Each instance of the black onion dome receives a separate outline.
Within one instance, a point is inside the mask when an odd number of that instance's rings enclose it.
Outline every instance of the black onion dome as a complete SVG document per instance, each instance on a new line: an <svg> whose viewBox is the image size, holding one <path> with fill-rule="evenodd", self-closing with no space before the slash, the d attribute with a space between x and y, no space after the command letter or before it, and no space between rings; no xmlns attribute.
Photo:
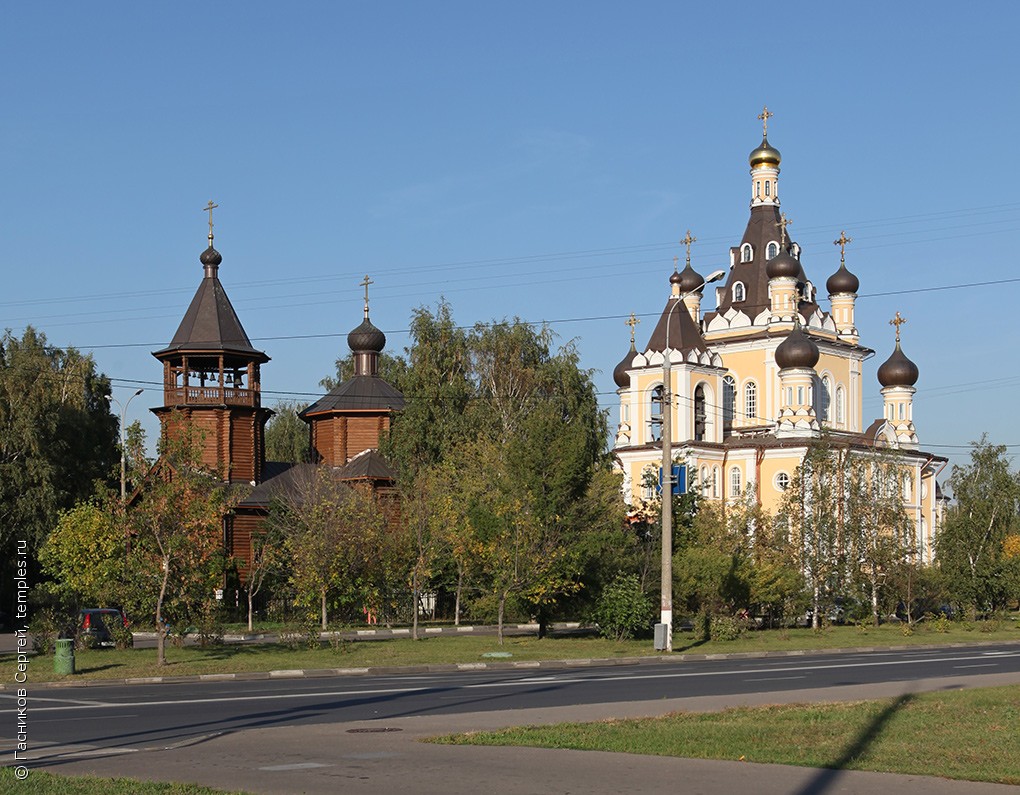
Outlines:
<svg viewBox="0 0 1020 795"><path fill-rule="evenodd" d="M619 388L626 388L630 386L630 377L628 371L632 365L633 359L637 352L633 342L629 351L626 355L616 366L613 371L613 377L614 381Z"/></svg>
<svg viewBox="0 0 1020 795"><path fill-rule="evenodd" d="M883 387L897 386L902 387L912 387L918 379L919 373L918 366L906 357L897 341L895 349L891 356L879 367L877 375L879 381Z"/></svg>
<svg viewBox="0 0 1020 795"><path fill-rule="evenodd" d="M211 245L200 255L200 262L205 266L214 266L218 267L222 261L222 255Z"/></svg>
<svg viewBox="0 0 1020 795"><path fill-rule="evenodd" d="M780 252L777 256L768 261L766 265L766 274L769 279L784 277L796 278L800 275L801 269L801 263L786 250Z"/></svg>
<svg viewBox="0 0 1020 795"><path fill-rule="evenodd" d="M749 156L749 163L752 168L762 163L771 163L778 166L781 161L781 157L780 152L769 144L766 135L760 146L753 150Z"/></svg>
<svg viewBox="0 0 1020 795"><path fill-rule="evenodd" d="M353 352L381 352L385 346L386 340L385 334L372 324L367 317L360 325L348 334L348 345Z"/></svg>
<svg viewBox="0 0 1020 795"><path fill-rule="evenodd" d="M670 277L670 282L679 284L681 294L696 292L702 288L705 283L704 278L693 269L688 263L683 271Z"/></svg>
<svg viewBox="0 0 1020 795"><path fill-rule="evenodd" d="M834 295L844 293L856 293L860 287L859 279L845 267L845 264L841 263L840 268L827 279L826 286L829 295Z"/></svg>
<svg viewBox="0 0 1020 795"><path fill-rule="evenodd" d="M775 352L775 360L781 369L796 368L813 368L819 360L819 350L816 344L802 330L799 324L778 347Z"/></svg>

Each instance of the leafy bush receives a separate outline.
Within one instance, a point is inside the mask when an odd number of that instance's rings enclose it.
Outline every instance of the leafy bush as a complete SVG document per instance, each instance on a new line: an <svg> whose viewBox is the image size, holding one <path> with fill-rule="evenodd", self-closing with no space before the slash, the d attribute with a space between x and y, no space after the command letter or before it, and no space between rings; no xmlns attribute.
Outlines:
<svg viewBox="0 0 1020 795"><path fill-rule="evenodd" d="M716 615L711 617L711 639L721 641L732 641L738 639L744 631L745 626L743 621L733 616Z"/></svg>
<svg viewBox="0 0 1020 795"><path fill-rule="evenodd" d="M115 648L120 650L124 649L133 648L133 635L130 628L114 622L114 626L110 627L110 633L115 645Z"/></svg>
<svg viewBox="0 0 1020 795"><path fill-rule="evenodd" d="M596 603L591 614L592 620L597 624L601 635L614 640L624 640L648 629L652 620L652 607L642 590L637 576L632 574L620 574L605 588Z"/></svg>

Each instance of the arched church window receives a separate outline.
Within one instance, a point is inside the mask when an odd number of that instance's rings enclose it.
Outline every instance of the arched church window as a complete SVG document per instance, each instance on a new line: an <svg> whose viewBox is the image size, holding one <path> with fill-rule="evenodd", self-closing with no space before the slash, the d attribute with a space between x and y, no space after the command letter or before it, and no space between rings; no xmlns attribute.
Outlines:
<svg viewBox="0 0 1020 795"><path fill-rule="evenodd" d="M723 420L724 430L731 430L735 414L736 392L736 382L732 375L726 375L723 380Z"/></svg>
<svg viewBox="0 0 1020 795"><path fill-rule="evenodd" d="M819 410L818 408L819 419L824 422L828 422L830 418L830 408L832 391L831 390L831 380L828 375L821 377L821 388L819 391Z"/></svg>
<svg viewBox="0 0 1020 795"><path fill-rule="evenodd" d="M842 426L845 422L845 393L842 386L838 386L836 390L835 403L835 420L838 425Z"/></svg>
<svg viewBox="0 0 1020 795"><path fill-rule="evenodd" d="M769 180L765 180L765 195L766 197L770 196L770 184L771 184Z"/></svg>
<svg viewBox="0 0 1020 795"><path fill-rule="evenodd" d="M738 281L733 285L732 294L732 302L741 302L745 300L746 293L744 284Z"/></svg>
<svg viewBox="0 0 1020 795"><path fill-rule="evenodd" d="M800 246L796 243L791 243L791 253L793 257L799 261L801 252Z"/></svg>
<svg viewBox="0 0 1020 795"><path fill-rule="evenodd" d="M750 244L744 244L741 248L741 262L751 262L753 255L753 250Z"/></svg>
<svg viewBox="0 0 1020 795"><path fill-rule="evenodd" d="M661 441L662 436L663 414L663 398L664 392L662 384L651 389L649 403L649 442L656 442Z"/></svg>
<svg viewBox="0 0 1020 795"><path fill-rule="evenodd" d="M773 241L768 244L766 252L766 259L769 260L777 256L779 252L779 248L778 243Z"/></svg>
<svg viewBox="0 0 1020 795"><path fill-rule="evenodd" d="M757 420L757 387L755 382L750 381L745 384L744 391L744 412L745 418L750 422Z"/></svg>
<svg viewBox="0 0 1020 795"><path fill-rule="evenodd" d="M730 495L733 497L738 497L741 495L742 483L741 470L737 467L732 467L730 474Z"/></svg>
<svg viewBox="0 0 1020 795"><path fill-rule="evenodd" d="M712 470L712 498L719 498L719 466L714 466Z"/></svg>
<svg viewBox="0 0 1020 795"><path fill-rule="evenodd" d="M704 441L705 437L707 422L707 415L704 385L700 384L695 388L694 399L694 441Z"/></svg>

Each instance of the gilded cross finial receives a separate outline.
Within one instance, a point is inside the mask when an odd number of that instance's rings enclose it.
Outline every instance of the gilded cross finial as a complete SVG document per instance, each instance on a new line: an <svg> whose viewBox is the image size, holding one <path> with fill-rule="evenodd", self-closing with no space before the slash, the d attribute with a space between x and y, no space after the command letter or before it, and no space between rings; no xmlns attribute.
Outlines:
<svg viewBox="0 0 1020 795"><path fill-rule="evenodd" d="M365 318L368 319L369 313L369 285L374 283L366 273L363 281L359 284L365 288L364 311Z"/></svg>
<svg viewBox="0 0 1020 795"><path fill-rule="evenodd" d="M899 343L900 341L900 327L908 321L900 315L902 314L897 311L894 319L889 321L890 325L894 325L896 328L896 342Z"/></svg>
<svg viewBox="0 0 1020 795"><path fill-rule="evenodd" d="M767 137L767 129L768 119L774 116L775 114L769 111L766 104L766 106L763 106L763 112L756 117L763 122L763 137Z"/></svg>
<svg viewBox="0 0 1020 795"><path fill-rule="evenodd" d="M203 210L209 212L209 218L208 222L209 228L208 238L211 247L213 239L213 209L217 209L219 205L215 204L211 199Z"/></svg>
<svg viewBox="0 0 1020 795"><path fill-rule="evenodd" d="M786 227L793 224L792 220L788 219L787 215L784 212L781 216L781 220L775 225L781 229L781 245L784 250L786 247Z"/></svg>
<svg viewBox="0 0 1020 795"><path fill-rule="evenodd" d="M641 322L632 312L628 320L624 323L630 327L631 345L633 346L635 342L635 333L636 325Z"/></svg>
<svg viewBox="0 0 1020 795"><path fill-rule="evenodd" d="M841 254L841 266L845 265L845 249L846 245L852 242L852 238L847 237L845 231L841 231L840 239L839 237L833 244L840 246Z"/></svg>
<svg viewBox="0 0 1020 795"><path fill-rule="evenodd" d="M690 267L690 252L692 243L696 242L697 238L692 236L690 230L688 229L684 238L678 241L686 246L686 265Z"/></svg>

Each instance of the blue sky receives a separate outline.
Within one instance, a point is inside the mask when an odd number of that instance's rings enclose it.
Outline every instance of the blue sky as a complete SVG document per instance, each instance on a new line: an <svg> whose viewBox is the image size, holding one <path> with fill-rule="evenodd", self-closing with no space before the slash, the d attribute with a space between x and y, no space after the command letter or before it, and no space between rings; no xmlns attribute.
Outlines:
<svg viewBox="0 0 1020 795"><path fill-rule="evenodd" d="M461 324L507 317L550 321L563 342L574 338L609 407L616 405L611 371L628 347L627 314L643 316L638 343L644 343L666 299L673 258L688 227L697 237L693 265L703 274L724 266L748 219L747 153L759 143L761 105L773 111L769 141L783 152L780 194L809 277L820 286L838 265L839 230L853 237L846 261L861 280L857 322L864 343L878 352L866 367L866 422L882 412L875 371L893 349L892 315L904 314L903 349L921 368L914 420L924 448L962 460L967 443L987 431L994 442L1020 446L1014 409L1020 286L1007 255L1020 228L1016 171L1020 5L1001 1L962 7L940 2L836 4L533 3L184 3L18 4L6 8L0 39L4 110L0 117L0 327L35 325L55 344L91 350L122 400L144 385L128 419L159 403L161 370L150 354L170 339L201 277L208 200L216 200L216 246L224 257L219 274L252 340L273 358L262 373L268 403L279 397L312 398L360 317L361 278L372 274L372 318L400 353L412 308L447 298Z"/></svg>

